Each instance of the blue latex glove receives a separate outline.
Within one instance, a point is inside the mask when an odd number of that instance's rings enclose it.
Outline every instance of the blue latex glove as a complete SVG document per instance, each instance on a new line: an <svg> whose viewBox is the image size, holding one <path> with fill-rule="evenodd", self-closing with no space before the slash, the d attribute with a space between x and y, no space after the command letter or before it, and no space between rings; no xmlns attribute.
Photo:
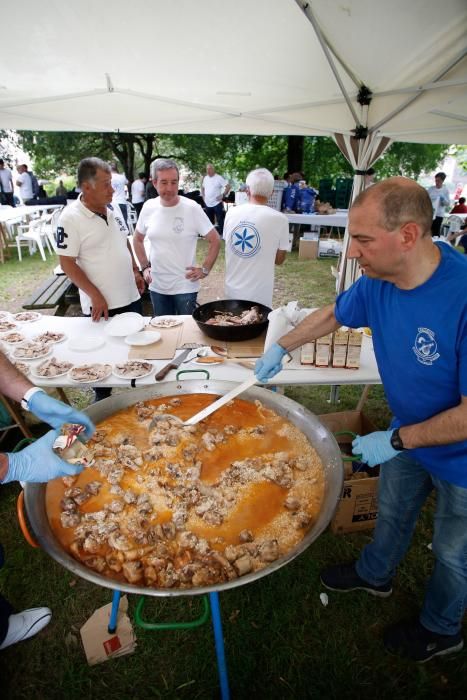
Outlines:
<svg viewBox="0 0 467 700"><path fill-rule="evenodd" d="M370 468L383 463L391 459L401 453L392 447L390 441L392 434L392 430L387 431L377 431L364 436L357 436L352 443L352 452L356 455L361 455L363 462L367 463Z"/></svg>
<svg viewBox="0 0 467 700"><path fill-rule="evenodd" d="M28 409L39 418L47 423L54 428L59 428L65 423L77 423L87 427L84 436L87 440L92 436L95 431L95 426L87 415L82 412L75 409L71 406L53 398L43 391L38 391L32 396L28 402Z"/></svg>
<svg viewBox="0 0 467 700"><path fill-rule="evenodd" d="M75 475L82 471L84 465L78 464L70 464L61 459L53 452L52 446L60 431L51 430L45 435L17 453L7 453L8 463L8 468L6 476L2 483L7 483L13 481L38 482L46 482L60 476Z"/></svg>
<svg viewBox="0 0 467 700"><path fill-rule="evenodd" d="M270 379L282 369L282 359L288 352L278 344L274 343L263 356L256 361L254 372L259 382L263 383Z"/></svg>

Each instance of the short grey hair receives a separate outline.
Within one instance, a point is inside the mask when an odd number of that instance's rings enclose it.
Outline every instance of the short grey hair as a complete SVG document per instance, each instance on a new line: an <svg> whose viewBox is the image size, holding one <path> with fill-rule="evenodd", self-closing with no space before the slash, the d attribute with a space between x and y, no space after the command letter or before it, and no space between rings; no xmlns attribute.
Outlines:
<svg viewBox="0 0 467 700"><path fill-rule="evenodd" d="M95 157L89 157L84 159L79 163L77 173L77 181L79 188L85 182L90 182L94 184L98 169L110 173L111 171L110 165L102 159Z"/></svg>
<svg viewBox="0 0 467 700"><path fill-rule="evenodd" d="M159 171L171 169L175 169L179 178L179 169L177 165L174 160L170 159L162 158L157 158L151 163L150 170L151 178L152 180L157 179Z"/></svg>
<svg viewBox="0 0 467 700"><path fill-rule="evenodd" d="M274 187L274 178L271 172L264 168L258 168L249 173L246 179L246 184L251 195L269 198L273 191Z"/></svg>

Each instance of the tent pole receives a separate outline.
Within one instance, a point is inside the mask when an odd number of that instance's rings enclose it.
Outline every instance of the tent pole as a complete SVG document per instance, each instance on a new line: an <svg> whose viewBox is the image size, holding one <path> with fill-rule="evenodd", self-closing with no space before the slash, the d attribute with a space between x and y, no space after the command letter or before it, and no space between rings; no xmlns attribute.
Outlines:
<svg viewBox="0 0 467 700"><path fill-rule="evenodd" d="M307 3L303 7L300 0L296 0L298 5L312 25L316 35L330 67L338 84L349 109L356 124L360 124L360 120L354 108L335 65L328 46L317 22L314 16L309 3Z"/></svg>
<svg viewBox="0 0 467 700"><path fill-rule="evenodd" d="M369 129L370 132L377 132L381 127L383 125L399 114L420 97L425 91L422 86L421 90L417 94L410 97L397 108ZM463 49L457 56L448 63L446 67L442 69L439 73L434 76L430 83L436 83L447 73L461 61L467 54L467 49Z"/></svg>

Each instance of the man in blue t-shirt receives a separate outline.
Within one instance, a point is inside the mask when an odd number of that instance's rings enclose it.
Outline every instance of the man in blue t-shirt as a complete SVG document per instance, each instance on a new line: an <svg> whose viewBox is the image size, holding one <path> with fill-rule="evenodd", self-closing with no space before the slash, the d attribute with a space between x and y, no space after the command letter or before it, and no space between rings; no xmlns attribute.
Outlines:
<svg viewBox="0 0 467 700"><path fill-rule="evenodd" d="M433 242L431 235L432 207L427 192L412 180L396 177L376 184L359 195L353 204L349 217L350 245L347 257L357 259L364 274L351 288L338 296L335 303L313 313L291 332L285 335L258 360L255 370L258 380L264 382L280 371L283 355L303 344L334 331L342 325L371 327L376 359L389 404L394 416L390 429L354 439L353 450L371 467L381 463L379 490L379 513L373 542L366 546L356 562L329 567L321 573L322 584L333 591L363 590L380 597L390 596L396 568L408 549L420 510L432 489L436 491L433 550L436 560L420 615L414 620L401 622L388 628L383 635L386 648L420 662L463 649L461 627L467 596L467 259L448 245Z"/></svg>

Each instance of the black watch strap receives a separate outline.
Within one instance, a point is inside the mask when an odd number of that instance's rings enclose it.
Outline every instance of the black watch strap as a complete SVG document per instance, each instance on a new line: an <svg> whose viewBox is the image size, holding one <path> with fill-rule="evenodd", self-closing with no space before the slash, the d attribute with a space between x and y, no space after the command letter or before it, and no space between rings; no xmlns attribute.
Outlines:
<svg viewBox="0 0 467 700"><path fill-rule="evenodd" d="M391 445L395 450L400 451L404 450L404 447L402 439L399 433L399 428L396 428L392 433L390 440Z"/></svg>

